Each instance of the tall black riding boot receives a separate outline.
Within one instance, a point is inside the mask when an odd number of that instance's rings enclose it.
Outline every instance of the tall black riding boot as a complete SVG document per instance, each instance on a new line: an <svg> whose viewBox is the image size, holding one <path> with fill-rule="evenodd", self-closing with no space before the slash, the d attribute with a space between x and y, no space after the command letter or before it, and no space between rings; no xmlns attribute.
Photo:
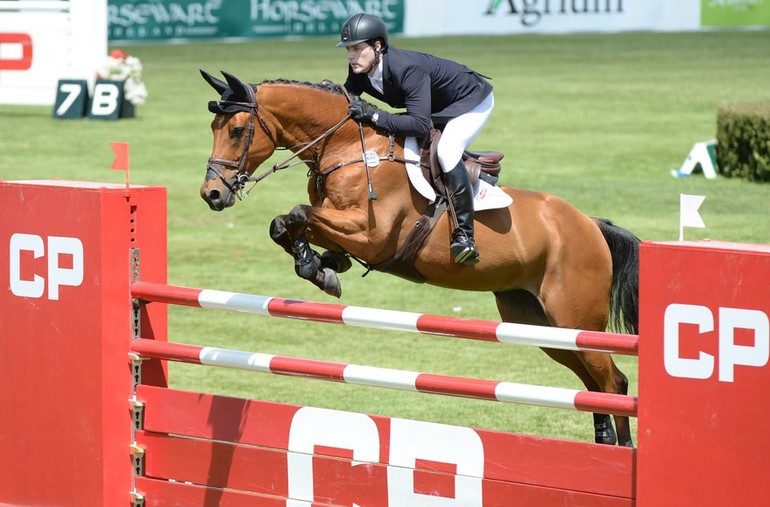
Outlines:
<svg viewBox="0 0 770 507"><path fill-rule="evenodd" d="M443 174L445 184L455 209L458 224L457 228L453 231L450 246L450 254L454 262L471 265L479 262L479 255L474 243L474 229L473 220L474 216L473 191L463 162L461 160L451 171Z"/></svg>

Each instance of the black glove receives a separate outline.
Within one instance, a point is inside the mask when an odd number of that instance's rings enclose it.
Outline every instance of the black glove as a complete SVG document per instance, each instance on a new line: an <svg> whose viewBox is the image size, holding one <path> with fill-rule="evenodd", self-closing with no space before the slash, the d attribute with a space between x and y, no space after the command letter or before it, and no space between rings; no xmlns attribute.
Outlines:
<svg viewBox="0 0 770 507"><path fill-rule="evenodd" d="M375 118L373 117L379 113L376 107L361 100L357 95L351 98L348 108L348 113L354 120L362 122L375 123Z"/></svg>

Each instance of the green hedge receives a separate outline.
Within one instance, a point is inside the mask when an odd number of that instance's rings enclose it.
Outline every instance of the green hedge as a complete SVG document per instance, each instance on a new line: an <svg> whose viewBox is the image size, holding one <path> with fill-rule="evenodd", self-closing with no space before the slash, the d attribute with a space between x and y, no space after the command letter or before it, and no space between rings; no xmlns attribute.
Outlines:
<svg viewBox="0 0 770 507"><path fill-rule="evenodd" d="M738 177L757 182L770 182L770 101L766 102L734 104L720 107L717 116L717 151L718 169L721 174L727 177Z"/></svg>

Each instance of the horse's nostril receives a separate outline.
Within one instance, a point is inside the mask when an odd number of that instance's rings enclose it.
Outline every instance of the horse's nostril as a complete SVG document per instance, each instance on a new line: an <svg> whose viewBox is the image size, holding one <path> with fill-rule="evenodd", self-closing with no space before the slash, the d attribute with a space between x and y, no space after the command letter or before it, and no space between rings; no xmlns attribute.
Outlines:
<svg viewBox="0 0 770 507"><path fill-rule="evenodd" d="M208 195L208 198L210 202L215 202L220 200L220 194L219 190L211 190Z"/></svg>

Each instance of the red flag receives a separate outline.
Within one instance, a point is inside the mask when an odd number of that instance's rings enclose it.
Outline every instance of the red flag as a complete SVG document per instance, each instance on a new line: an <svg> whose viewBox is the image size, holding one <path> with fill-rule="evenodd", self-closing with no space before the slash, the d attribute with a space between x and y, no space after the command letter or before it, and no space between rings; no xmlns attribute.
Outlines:
<svg viewBox="0 0 770 507"><path fill-rule="evenodd" d="M126 177L126 192L128 192L130 184L129 158L129 144L122 142L110 142L111 146L115 155L115 157L110 168L112 170L118 170L125 171Z"/></svg>
<svg viewBox="0 0 770 507"><path fill-rule="evenodd" d="M129 144L121 142L110 142L111 146L115 155L115 157L110 168L112 170L120 170L128 172L129 168Z"/></svg>

